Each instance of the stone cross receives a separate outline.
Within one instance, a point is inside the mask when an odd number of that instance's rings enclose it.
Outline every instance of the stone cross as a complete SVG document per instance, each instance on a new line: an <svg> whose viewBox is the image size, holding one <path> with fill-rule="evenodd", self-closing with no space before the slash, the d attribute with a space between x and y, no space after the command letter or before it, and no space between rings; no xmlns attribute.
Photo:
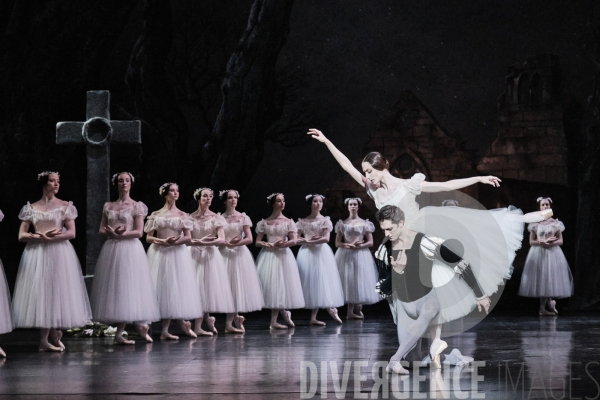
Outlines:
<svg viewBox="0 0 600 400"><path fill-rule="evenodd" d="M58 122L56 128L56 144L86 144L87 156L87 204L86 227L86 275L93 275L96 264L104 239L98 232L100 222L102 218L103 204L109 200L110 194L110 142L125 143L141 143L141 121L111 121L109 112L110 100L110 91L87 91L86 122Z"/></svg>

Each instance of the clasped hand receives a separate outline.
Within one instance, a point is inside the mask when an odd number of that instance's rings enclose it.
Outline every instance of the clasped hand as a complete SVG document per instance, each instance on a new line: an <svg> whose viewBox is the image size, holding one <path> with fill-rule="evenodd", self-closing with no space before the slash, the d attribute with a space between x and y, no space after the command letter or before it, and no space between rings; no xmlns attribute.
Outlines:
<svg viewBox="0 0 600 400"><path fill-rule="evenodd" d="M191 242L193 244L200 244L205 245L210 244L219 238L210 234L205 236L200 239L192 239Z"/></svg>
<svg viewBox="0 0 600 400"><path fill-rule="evenodd" d="M225 245L228 246L234 247L235 246L242 240L241 236L237 235L230 240L225 242Z"/></svg>
<svg viewBox="0 0 600 400"><path fill-rule="evenodd" d="M30 238L36 239L42 241L51 241L52 239L53 238L58 236L62 233L62 229L55 229L45 232L41 232L29 233Z"/></svg>
<svg viewBox="0 0 600 400"><path fill-rule="evenodd" d="M349 243L345 243L343 244L343 248L350 249L360 249L365 242L364 240L359 240Z"/></svg>
<svg viewBox="0 0 600 400"><path fill-rule="evenodd" d="M490 296L487 296L480 300L477 300L476 302L478 309L479 312L481 312L483 307L484 311L485 309L486 314L489 314L489 309L491 305L491 301L489 297Z"/></svg>
<svg viewBox="0 0 600 400"><path fill-rule="evenodd" d="M553 236L554 237L550 237L544 240L543 239L539 239L538 241L541 247L545 248L549 248L553 246L554 242L555 242L559 239L558 238Z"/></svg>
<svg viewBox="0 0 600 400"><path fill-rule="evenodd" d="M305 237L301 237L297 239L297 244L308 244L308 245L312 244L312 242L316 241L322 238L322 235L316 234L315 233L308 241Z"/></svg>
<svg viewBox="0 0 600 400"><path fill-rule="evenodd" d="M118 226L114 228L110 226L106 226L104 229L108 236L113 239L117 239L121 237L122 235L126 230L127 229L123 226Z"/></svg>
<svg viewBox="0 0 600 400"><path fill-rule="evenodd" d="M281 248L285 247L285 245L286 241L283 239L281 239L273 243L265 242L262 243L263 247L273 248L273 247L277 248Z"/></svg>

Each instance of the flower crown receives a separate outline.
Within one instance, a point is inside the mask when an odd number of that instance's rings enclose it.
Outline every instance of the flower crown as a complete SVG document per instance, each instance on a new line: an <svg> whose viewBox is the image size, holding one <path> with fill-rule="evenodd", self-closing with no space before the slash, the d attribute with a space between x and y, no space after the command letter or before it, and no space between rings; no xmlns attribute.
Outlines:
<svg viewBox="0 0 600 400"><path fill-rule="evenodd" d="M38 174L37 175L37 181L39 182L42 177L47 176L51 174L55 174L59 176L61 175L57 172L53 171L45 171Z"/></svg>
<svg viewBox="0 0 600 400"><path fill-rule="evenodd" d="M362 205L363 203L361 198L355 197L353 198L347 198L344 200L344 204L346 205L352 200L356 200L359 205Z"/></svg>
<svg viewBox="0 0 600 400"><path fill-rule="evenodd" d="M124 174L128 174L130 177L132 184L135 180L135 179L133 175L129 172L125 171L121 172L120 172L113 175L111 179L112 184L114 185L116 184L116 180L119 175Z"/></svg>
<svg viewBox="0 0 600 400"><path fill-rule="evenodd" d="M226 190L221 190L219 193L219 197L223 197L224 194L225 196L228 192L233 191L235 192L238 197L238 200L240 197L239 192L237 190L233 189L230 189Z"/></svg>
<svg viewBox="0 0 600 400"><path fill-rule="evenodd" d="M538 197L536 201L538 202L536 203L540 203L543 200L547 200L551 203L553 202L551 198L549 197Z"/></svg>
<svg viewBox="0 0 600 400"><path fill-rule="evenodd" d="M270 205L270 200L277 196L277 195L281 195L282 197L284 196L283 193L276 192L274 193L273 193L268 196L267 197L267 204Z"/></svg>
<svg viewBox="0 0 600 400"><path fill-rule="evenodd" d="M176 183L168 182L160 186L159 190L159 194L162 196L167 188Z"/></svg>
<svg viewBox="0 0 600 400"><path fill-rule="evenodd" d="M305 196L305 200L309 200L311 198L315 196L320 196L322 200L325 200L326 198L324 195L315 193L316 194L310 194Z"/></svg>
<svg viewBox="0 0 600 400"><path fill-rule="evenodd" d="M193 194L193 198L196 200L198 200L199 197L202 192L202 191L207 190L212 191L210 192L214 194L213 190L207 187L203 187L195 190Z"/></svg>

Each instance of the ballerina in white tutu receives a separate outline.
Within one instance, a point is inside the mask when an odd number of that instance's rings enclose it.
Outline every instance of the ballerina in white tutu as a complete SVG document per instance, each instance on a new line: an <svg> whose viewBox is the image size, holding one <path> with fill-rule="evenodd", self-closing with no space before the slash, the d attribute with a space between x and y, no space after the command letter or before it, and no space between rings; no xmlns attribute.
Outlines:
<svg viewBox="0 0 600 400"><path fill-rule="evenodd" d="M143 235L144 220L148 211L144 203L135 201L129 196L134 177L128 172L122 172L112 176L112 183L118 187L119 197L117 201L105 203L99 231L108 237L101 250L96 266L91 298L93 316L96 321L107 323L116 323L117 329L114 340L114 344L135 344L135 340L124 339L122 335L127 322L131 322L142 339L153 342L149 334L149 323L161 319L147 257L140 239Z"/></svg>
<svg viewBox="0 0 600 400"><path fill-rule="evenodd" d="M13 328L10 309L10 294L1 260L0 261L0 334L11 332ZM6 354L0 346L0 357L5 358ZM0 223L3 219L4 215L0 209Z"/></svg>
<svg viewBox="0 0 600 400"><path fill-rule="evenodd" d="M297 257L298 268L302 285L306 309L311 309L310 325L324 326L325 322L316 319L319 308L324 308L337 323L342 324L337 308L344 304L344 295L334 255L328 244L333 227L330 218L321 215L324 197L319 194L311 194L306 196L306 201L311 211L310 216L298 220L296 226L298 230L298 237L297 244L301 245Z"/></svg>
<svg viewBox="0 0 600 400"><path fill-rule="evenodd" d="M540 298L539 315L546 316L557 315L556 301L551 298L567 298L573 295L573 284L571 272L567 261L560 247L563 243L563 232L565 228L564 224L557 219L550 218L546 221L539 223L532 223L527 226L530 233L529 240L531 247L527 256L518 294L525 297ZM550 197L539 197L537 201L541 211L550 209L552 201Z"/></svg>
<svg viewBox="0 0 600 400"><path fill-rule="evenodd" d="M257 236L255 245L262 248L257 259L257 268L264 299L264 308L271 309L271 329L286 329L287 327L277 322L278 314L281 314L287 325L291 327L295 326L291 318L291 312L286 309L304 308L305 304L297 263L289 247L296 245L297 228L293 221L283 216L282 212L285 207L285 200L282 193L273 193L267 197L267 204L272 207L273 211L269 217L260 221L256 228ZM267 241L263 240L266 234Z"/></svg>
<svg viewBox="0 0 600 400"><path fill-rule="evenodd" d="M12 307L14 328L40 328L40 338L39 351L64 351L65 347L61 340L63 328L72 328L82 326L92 319L92 315L80 264L74 249L69 241L76 236L75 221L77 210L71 203L56 198L60 185L60 178L57 172L46 171L38 174L38 181L43 189L42 199L32 204L27 203L22 209L19 215L21 222L18 240L27 243L20 262L15 288ZM28 232L33 225L34 232Z"/></svg>
<svg viewBox="0 0 600 400"><path fill-rule="evenodd" d="M244 325L245 317L238 314L259 310L263 308L264 300L255 263L247 245L253 242L251 230L252 222L247 215L236 210L239 197L237 190L224 190L219 193L220 199L225 203L226 211L222 215L226 222L224 228L225 242L220 248L227 270L233 298L235 312L227 314L227 324L234 322L238 329L245 331Z"/></svg>
<svg viewBox="0 0 600 400"><path fill-rule="evenodd" d="M348 305L346 319L363 319L362 304L373 304L381 300L375 289L378 278L375 262L369 248L373 246L373 234L375 227L371 221L362 219L358 216L358 211L363 202L360 198L348 198L343 202L348 206L349 216L345 221L339 220L335 226L337 251L335 257L344 293L345 301Z"/></svg>
<svg viewBox="0 0 600 400"><path fill-rule="evenodd" d="M193 223L187 214L179 210L175 204L179 196L179 186L174 183L165 183L159 189L159 193L165 200L165 205L159 210L154 212L148 217L144 230L147 234L146 241L151 244L147 253L152 277L158 300L159 309L162 325L161 340L178 340L178 337L169 333L170 319L176 319L184 333L191 337L198 337L191 328L191 324L187 319L196 319L203 315L200 293L195 274L192 258L186 248L185 244L191 241L190 231L193 227Z"/></svg>
<svg viewBox="0 0 600 400"><path fill-rule="evenodd" d="M224 218L209 210L213 197L213 191L209 188L199 188L194 193L194 198L198 203L198 209L190 215L193 221L192 240L188 245L195 265L196 275L202 299L204 317L197 318L195 322L195 334L208 336L218 332L215 326L215 317L209 315L210 312L232 314L235 309L228 275L223 258L217 247L225 243L223 227L226 223ZM233 327L231 321L226 319L225 333L244 333L241 329ZM207 322L209 332L204 331L201 327L203 319Z"/></svg>

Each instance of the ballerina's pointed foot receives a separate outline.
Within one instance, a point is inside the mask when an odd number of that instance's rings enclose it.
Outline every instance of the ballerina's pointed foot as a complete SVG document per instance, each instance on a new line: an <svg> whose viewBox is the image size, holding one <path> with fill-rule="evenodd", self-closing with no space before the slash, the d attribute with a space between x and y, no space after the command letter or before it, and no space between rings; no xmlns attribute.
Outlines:
<svg viewBox="0 0 600 400"><path fill-rule="evenodd" d="M540 316L554 316L557 315L553 312L552 312L545 310L540 310L539 313Z"/></svg>
<svg viewBox="0 0 600 400"><path fill-rule="evenodd" d="M163 340L179 340L179 337L175 335L173 335L167 332L163 332L162 334L161 332L160 339Z"/></svg>
<svg viewBox="0 0 600 400"><path fill-rule="evenodd" d="M6 358L6 353L2 350L4 349L0 348L0 358Z"/></svg>
<svg viewBox="0 0 600 400"><path fill-rule="evenodd" d="M236 328L232 326L229 326L225 328L224 332L227 334L243 334L244 332L243 330Z"/></svg>
<svg viewBox="0 0 600 400"><path fill-rule="evenodd" d="M284 325L280 324L276 322L270 325L270 329L273 330L280 330L287 329L288 327Z"/></svg>
<svg viewBox="0 0 600 400"><path fill-rule="evenodd" d="M46 344L40 344L39 348L39 352L63 352L64 350L63 348L55 346L49 343L44 343Z"/></svg>
<svg viewBox="0 0 600 400"><path fill-rule="evenodd" d="M392 373L392 372L401 375L408 375L409 371L407 370L402 366L400 361L390 361L390 362L386 368L386 371Z"/></svg>
<svg viewBox="0 0 600 400"><path fill-rule="evenodd" d="M340 324L344 324L343 323L339 316L337 308L331 308L329 311L330 314L333 319Z"/></svg>
<svg viewBox="0 0 600 400"><path fill-rule="evenodd" d="M291 327L295 327L295 325L294 323L291 319L291 312L286 310L284 313L284 318L286 323Z"/></svg>
<svg viewBox="0 0 600 400"><path fill-rule="evenodd" d="M473 362L475 358L463 355L462 355L460 351L459 350L455 348L450 353L443 362L446 364L452 359L454 361L454 365L467 365Z"/></svg>
<svg viewBox="0 0 600 400"><path fill-rule="evenodd" d="M198 330L194 330L194 332L197 336L212 337L214 333L206 331L202 329L196 329Z"/></svg>
<svg viewBox="0 0 600 400"><path fill-rule="evenodd" d="M193 338L197 338L197 335L191 327L192 325L190 321L183 321L182 328L182 329L185 333L187 335Z"/></svg>
<svg viewBox="0 0 600 400"><path fill-rule="evenodd" d="M244 332L245 332L245 329L243 325L245 319L243 316L239 316L239 315L234 318L234 322L236 326Z"/></svg>
<svg viewBox="0 0 600 400"><path fill-rule="evenodd" d="M141 325L137 325L139 336L145 340L149 343L153 343L153 340L149 334L148 335L149 329L149 325L145 324Z"/></svg>
<svg viewBox="0 0 600 400"><path fill-rule="evenodd" d="M555 305L556 307L556 302L555 300L551 300L550 303L550 307L551 311L555 313L557 316L558 314L558 310L557 312Z"/></svg>
<svg viewBox="0 0 600 400"><path fill-rule="evenodd" d="M215 326L215 321L216 321L215 317L212 317L212 316L208 318L206 322L207 322L207 326L209 327L209 331L213 332L215 334L219 333L218 332Z"/></svg>
<svg viewBox="0 0 600 400"><path fill-rule="evenodd" d="M348 314L347 313L346 319L349 320L361 320L365 318L363 316L352 313Z"/></svg>
<svg viewBox="0 0 600 400"><path fill-rule="evenodd" d="M53 339L53 345L60 348L64 351L66 348L64 344L63 344L61 340L63 335L62 331L58 329L56 329L52 339Z"/></svg>
<svg viewBox="0 0 600 400"><path fill-rule="evenodd" d="M325 326L326 324L325 322L314 319L310 321L310 325L317 326Z"/></svg>
<svg viewBox="0 0 600 400"><path fill-rule="evenodd" d="M523 222L528 223L541 222L546 220L553 216L553 212L552 209L548 209L544 210L538 211L528 213L524 215L523 216Z"/></svg>
<svg viewBox="0 0 600 400"><path fill-rule="evenodd" d="M431 366L432 368L441 369L441 354L443 350L447 348L447 344L446 342L436 338L433 341L430 347Z"/></svg>
<svg viewBox="0 0 600 400"><path fill-rule="evenodd" d="M117 345L134 345L135 343L135 341L133 340L129 340L124 338L120 335L116 336L115 337L113 343Z"/></svg>

